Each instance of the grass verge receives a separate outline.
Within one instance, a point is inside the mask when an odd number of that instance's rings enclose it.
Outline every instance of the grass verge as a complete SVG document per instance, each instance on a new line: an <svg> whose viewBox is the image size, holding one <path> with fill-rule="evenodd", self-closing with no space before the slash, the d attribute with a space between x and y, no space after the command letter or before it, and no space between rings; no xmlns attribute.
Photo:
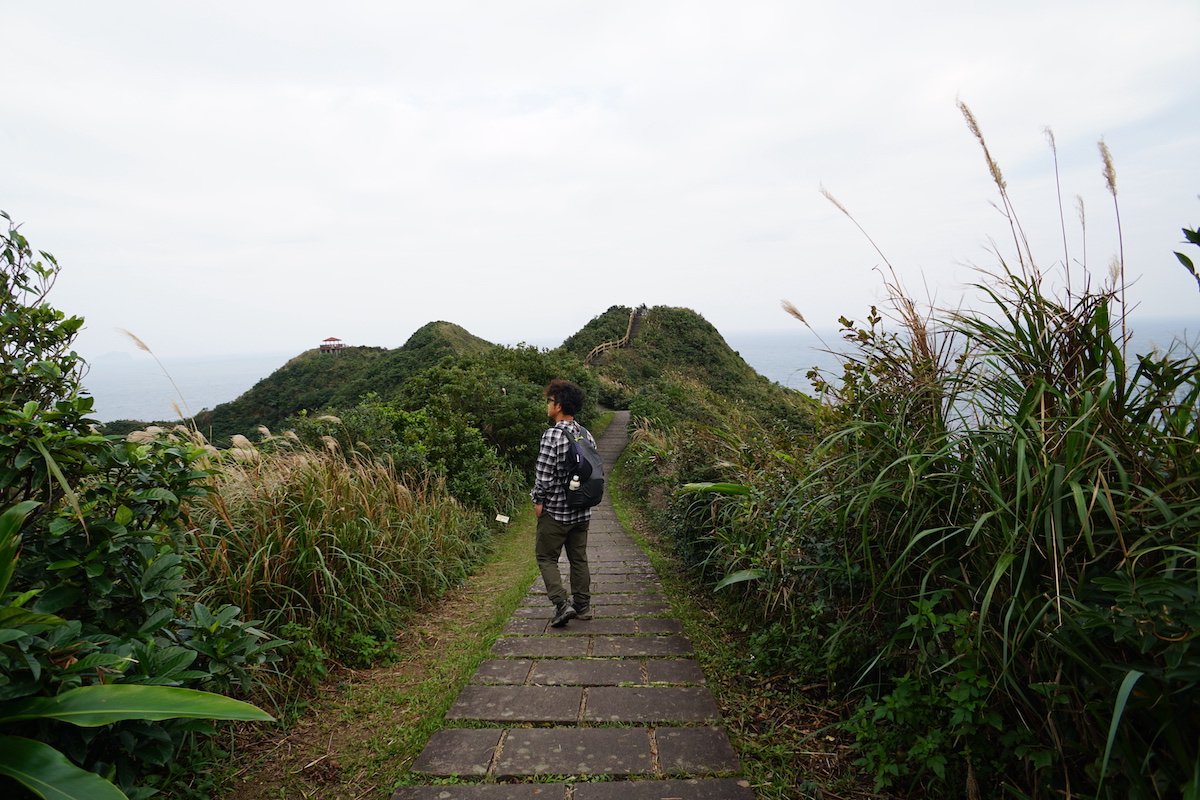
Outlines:
<svg viewBox="0 0 1200 800"><path fill-rule="evenodd" d="M444 714L484 657L537 574L532 549L535 521L530 507L513 519L489 562L459 586L413 617L411 625L399 633L399 659L388 666L361 670L342 670L328 677L305 713L285 729L270 733L247 731L233 735L234 761L219 798L243 800L288 797L320 797L324 800L388 799L396 785L405 781L408 768L443 721Z"/></svg>
<svg viewBox="0 0 1200 800"><path fill-rule="evenodd" d="M825 685L802 685L786 675L768 675L754 669L748 641L754 630L720 596L694 584L670 552L670 547L647 522L640 510L639 500L625 488L619 461L611 480L611 496L620 522L648 555L659 576L675 616L680 620L719 707L730 739L741 761L743 776L749 780L759 800L799 800L803 798L879 798L852 763L857 756L847 736L830 727L842 717L841 699L828 696Z"/></svg>

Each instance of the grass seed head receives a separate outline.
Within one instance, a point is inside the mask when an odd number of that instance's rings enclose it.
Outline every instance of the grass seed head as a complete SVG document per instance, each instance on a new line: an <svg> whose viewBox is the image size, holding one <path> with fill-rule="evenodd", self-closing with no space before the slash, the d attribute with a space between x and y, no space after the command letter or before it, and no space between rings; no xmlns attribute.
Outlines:
<svg viewBox="0 0 1200 800"><path fill-rule="evenodd" d="M781 305L785 312L792 316L807 326L808 324L801 312L788 300L782 300Z"/></svg>
<svg viewBox="0 0 1200 800"><path fill-rule="evenodd" d="M979 143L984 152L986 163L995 183L1002 192L1006 191L1006 184L999 167L990 154L980 127L973 113L963 101L959 100L957 104L967 123L969 130Z"/></svg>
<svg viewBox="0 0 1200 800"><path fill-rule="evenodd" d="M1104 166L1103 173L1108 190L1114 198L1117 196L1117 189L1115 172L1115 168L1112 156L1105 142L1101 139L1098 144Z"/></svg>

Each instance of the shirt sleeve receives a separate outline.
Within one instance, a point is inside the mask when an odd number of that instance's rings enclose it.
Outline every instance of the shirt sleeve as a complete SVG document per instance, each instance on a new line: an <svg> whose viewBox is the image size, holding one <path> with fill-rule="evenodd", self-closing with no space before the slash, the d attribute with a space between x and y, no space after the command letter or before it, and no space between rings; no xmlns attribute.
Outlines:
<svg viewBox="0 0 1200 800"><path fill-rule="evenodd" d="M535 481L531 494L534 504L544 504L554 489L557 482L558 465L562 460L564 448L562 446L566 441L566 437L557 432L558 427L546 429L541 438L535 470Z"/></svg>

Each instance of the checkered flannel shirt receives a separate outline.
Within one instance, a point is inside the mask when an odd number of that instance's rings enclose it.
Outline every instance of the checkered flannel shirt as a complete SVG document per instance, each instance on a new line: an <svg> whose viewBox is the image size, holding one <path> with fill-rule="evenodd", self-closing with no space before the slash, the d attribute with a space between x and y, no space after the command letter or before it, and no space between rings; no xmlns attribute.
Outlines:
<svg viewBox="0 0 1200 800"><path fill-rule="evenodd" d="M571 508L566 505L566 484L569 478L568 470L573 461L568 459L573 448L571 437L582 434L595 445L595 441L589 432L574 420L564 420L547 429L542 435L536 464L535 483L530 495L535 504L544 504L543 513L549 513L554 520L564 525L571 525L590 520L591 508Z"/></svg>

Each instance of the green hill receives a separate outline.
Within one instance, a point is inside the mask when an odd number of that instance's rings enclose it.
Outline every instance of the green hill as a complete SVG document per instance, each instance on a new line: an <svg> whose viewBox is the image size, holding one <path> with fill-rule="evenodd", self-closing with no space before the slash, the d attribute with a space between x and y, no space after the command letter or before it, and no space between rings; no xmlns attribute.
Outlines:
<svg viewBox="0 0 1200 800"><path fill-rule="evenodd" d="M374 392L384 397L392 397L403 381L420 371L436 364L445 356L481 354L496 346L451 323L437 320L417 330L402 347L391 350L377 347L349 347L334 353L309 350L297 356L235 400L196 415L197 427L213 442L224 443L235 434L252 435L261 425L274 430L287 419L304 410L312 412L352 407L366 394Z"/></svg>
<svg viewBox="0 0 1200 800"><path fill-rule="evenodd" d="M636 413L665 422L686 419L707 423L716 422L728 402L747 406L761 418L772 418L806 428L814 402L802 394L781 386L758 374L730 347L714 326L693 310L658 305L647 310L636 322L631 341L623 347L605 351L593 363L602 384L602 403L612 407L628 407ZM631 308L614 305L564 342L563 349L585 359L598 344L621 339L628 328Z"/></svg>
<svg viewBox="0 0 1200 800"><path fill-rule="evenodd" d="M409 380L454 355L454 369L502 394L516 390L501 380L500 373L518 375L517 383L543 381L539 386L555 375L543 374L557 353L579 364L600 344L621 340L629 328L631 307L612 306L565 340L546 360L532 359L518 349L496 357L497 346L450 322L436 321L422 327L400 348L350 347L333 354L313 349L296 356L241 396L196 415L197 426L214 444L225 445L235 433L254 438L260 426L276 431L299 412L348 411L370 394L414 408L412 397L401 398L402 391L432 396L440 391L421 382L466 379L432 371L416 382ZM757 374L725 341L719 332L699 314L686 308L655 306L637 315L630 343L604 352L591 366L597 398L604 407L632 409L636 414L663 422L687 419L708 424L720 419L730 402L749 408L755 415L802 426L809 417L812 401ZM107 433L126 433L123 422L106 426ZM133 429L142 423L127 423Z"/></svg>

